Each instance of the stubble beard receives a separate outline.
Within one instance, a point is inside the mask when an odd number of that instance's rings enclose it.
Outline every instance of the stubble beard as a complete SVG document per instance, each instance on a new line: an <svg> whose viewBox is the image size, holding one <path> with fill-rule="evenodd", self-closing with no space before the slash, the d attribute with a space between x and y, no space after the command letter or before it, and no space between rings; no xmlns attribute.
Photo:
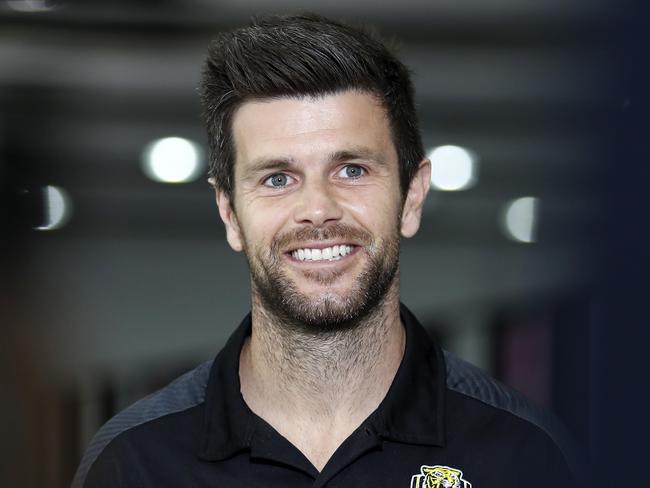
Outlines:
<svg viewBox="0 0 650 488"><path fill-rule="evenodd" d="M354 328L380 307L391 287L395 284L399 261L399 235L397 230L382 240L375 240L365 231L341 224L335 224L326 228L303 229L279 236L266 252L260 249L246 252L251 275L253 296L259 298L266 312L273 315L279 325L292 330L310 335L330 334ZM367 262L356 277L353 284L344 296L330 291L325 291L317 296L310 296L300 291L294 280L290 278L282 268L283 257L280 250L285 249L287 244L312 239L334 239L363 243L361 251L366 253ZM326 287L341 277L342 271L321 271L303 272L306 278Z"/></svg>

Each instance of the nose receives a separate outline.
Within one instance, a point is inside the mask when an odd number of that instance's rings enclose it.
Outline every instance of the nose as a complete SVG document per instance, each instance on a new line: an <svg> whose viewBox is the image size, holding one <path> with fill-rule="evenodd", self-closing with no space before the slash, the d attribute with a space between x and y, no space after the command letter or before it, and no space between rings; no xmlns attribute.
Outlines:
<svg viewBox="0 0 650 488"><path fill-rule="evenodd" d="M294 212L294 219L296 223L307 224L318 227L339 221L342 217L343 213L334 188L331 188L326 179L320 179L315 181L305 182L299 193L298 199Z"/></svg>

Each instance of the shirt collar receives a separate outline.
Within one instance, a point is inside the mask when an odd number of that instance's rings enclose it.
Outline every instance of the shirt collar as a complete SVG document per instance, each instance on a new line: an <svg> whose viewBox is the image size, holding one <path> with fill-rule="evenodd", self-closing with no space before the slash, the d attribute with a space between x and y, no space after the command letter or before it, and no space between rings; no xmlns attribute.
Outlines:
<svg viewBox="0 0 650 488"><path fill-rule="evenodd" d="M400 314L406 333L405 353L389 391L375 412L364 421L363 426L386 440L412 444L435 445L444 446L444 418L446 373L442 351L429 337L427 333L415 317L405 306L401 305ZM249 449L255 433L256 417L246 404L240 392L239 365L240 352L247 337L251 332L251 315L248 314L230 338L213 363L206 389L203 431L199 457L206 460L218 460L225 459L242 450Z"/></svg>
<svg viewBox="0 0 650 488"><path fill-rule="evenodd" d="M377 409L368 420L377 429L377 433L385 439L412 444L435 445L442 446L445 442L444 418L445 410L446 370L442 350L429 336L417 319L402 303L399 313L406 332L406 342L404 356L391 386L386 396Z"/></svg>
<svg viewBox="0 0 650 488"><path fill-rule="evenodd" d="M203 439L198 456L206 460L219 460L229 457L238 451L248 448L254 431L253 413L248 407L241 395L239 373L239 359L241 350L246 339L251 334L251 317L250 312L243 320L214 360L206 388L204 409Z"/></svg>

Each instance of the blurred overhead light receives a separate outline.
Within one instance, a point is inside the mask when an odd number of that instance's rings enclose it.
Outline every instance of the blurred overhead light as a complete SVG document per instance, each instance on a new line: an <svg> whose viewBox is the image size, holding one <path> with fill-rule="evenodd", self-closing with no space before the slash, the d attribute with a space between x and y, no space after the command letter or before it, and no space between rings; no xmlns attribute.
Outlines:
<svg viewBox="0 0 650 488"><path fill-rule="evenodd" d="M448 191L454 191L463 190L469 188L475 184L477 179L477 159L474 153L470 150L459 146L449 145L443 145L435 148L429 152L428 157L431 162L431 186L439 190Z"/></svg>
<svg viewBox="0 0 650 488"><path fill-rule="evenodd" d="M536 242L537 218L539 206L539 199L531 196L518 198L509 202L504 208L502 216L502 224L504 232L509 238L518 242L527 243L531 243Z"/></svg>
<svg viewBox="0 0 650 488"><path fill-rule="evenodd" d="M146 175L153 180L168 183L183 183L195 180L201 172L202 168L199 145L192 141L178 137L168 137L154 141L146 146L143 155L143 169Z"/></svg>
<svg viewBox="0 0 650 488"><path fill-rule="evenodd" d="M54 230L62 227L66 224L70 217L72 208L71 201L66 191L59 187L53 186L47 186L42 189L44 197L44 225L34 228L38 230Z"/></svg>
<svg viewBox="0 0 650 488"><path fill-rule="evenodd" d="M7 0L7 4L9 8L16 11L25 12L40 12L52 10L57 8L56 2L52 1L44 0Z"/></svg>

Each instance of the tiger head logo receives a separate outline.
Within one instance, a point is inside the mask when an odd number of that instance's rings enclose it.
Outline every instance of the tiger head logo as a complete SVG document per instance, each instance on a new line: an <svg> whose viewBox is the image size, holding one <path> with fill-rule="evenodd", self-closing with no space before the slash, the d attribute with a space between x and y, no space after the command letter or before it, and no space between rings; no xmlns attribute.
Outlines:
<svg viewBox="0 0 650 488"><path fill-rule="evenodd" d="M457 469L444 466L429 466L423 465L421 468L421 474L412 476L411 488L471 488L471 483L463 479L463 472Z"/></svg>

